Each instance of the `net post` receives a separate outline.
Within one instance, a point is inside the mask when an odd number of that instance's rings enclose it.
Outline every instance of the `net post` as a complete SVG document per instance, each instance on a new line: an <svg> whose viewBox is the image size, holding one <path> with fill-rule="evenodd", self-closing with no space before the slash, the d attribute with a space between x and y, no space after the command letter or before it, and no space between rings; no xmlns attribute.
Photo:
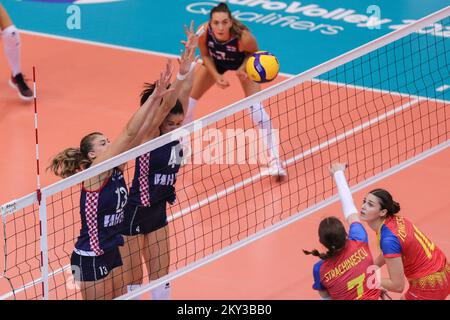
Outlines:
<svg viewBox="0 0 450 320"><path fill-rule="evenodd" d="M39 155L38 128L38 120L37 97L36 91L37 87L36 82L36 69L33 65L33 87L34 113L35 134L36 152L36 168L37 190L36 188L37 196L37 200L39 204L40 234L41 255L40 259L41 261L42 283L41 281L43 299L48 301L48 291L49 293L48 284L48 246L47 223L46 197L41 190L40 175Z"/></svg>

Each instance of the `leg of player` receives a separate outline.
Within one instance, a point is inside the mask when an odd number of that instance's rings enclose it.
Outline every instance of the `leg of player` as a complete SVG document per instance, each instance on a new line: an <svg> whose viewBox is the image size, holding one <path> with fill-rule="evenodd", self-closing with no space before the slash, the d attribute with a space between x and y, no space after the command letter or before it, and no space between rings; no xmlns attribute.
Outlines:
<svg viewBox="0 0 450 320"><path fill-rule="evenodd" d="M150 282L158 279L163 276L167 275L169 271L170 258L169 228L168 225L155 231L145 235L146 239L144 251L144 257L149 275ZM151 290L153 300L171 300L171 287L169 281Z"/></svg>
<svg viewBox="0 0 450 320"><path fill-rule="evenodd" d="M100 280L95 281L81 282L77 283L79 284L81 293L84 300L109 300L113 299L113 281L112 276L110 273L108 276Z"/></svg>
<svg viewBox="0 0 450 320"><path fill-rule="evenodd" d="M18 90L19 97L24 100L28 101L33 99L33 93L26 83L21 72L20 61L20 49L21 45L19 32L13 24L4 7L0 3L0 29L4 52L11 70L12 75L9 81L10 84L13 88Z"/></svg>
<svg viewBox="0 0 450 320"><path fill-rule="evenodd" d="M120 251L123 263L122 267L118 268L116 273L117 275L114 283L116 294L119 294L127 292L131 292L137 289L142 285L143 277L141 254L144 247L144 235L137 235L135 236L124 236L124 246L120 247ZM137 296L136 300L139 300Z"/></svg>
<svg viewBox="0 0 450 320"><path fill-rule="evenodd" d="M264 132L263 139L265 144L269 149L271 155L269 163L269 171L270 175L275 176L280 180L288 174L283 167L279 158L279 152L278 139L273 136L271 119L264 108L261 102L252 106L248 111L250 114L254 123ZM254 82L248 78L239 78L246 97L255 94L261 90L260 84Z"/></svg>
<svg viewBox="0 0 450 320"><path fill-rule="evenodd" d="M123 295L127 293L127 287L125 283L125 280L123 271L121 267L112 270L111 272L113 283L113 299L114 299Z"/></svg>
<svg viewBox="0 0 450 320"><path fill-rule="evenodd" d="M196 68L195 73L194 82L191 94L189 99L189 103L188 110L185 117L183 124L189 123L193 121L193 112L198 100L202 97L204 93L214 85L215 81L204 65L199 63Z"/></svg>

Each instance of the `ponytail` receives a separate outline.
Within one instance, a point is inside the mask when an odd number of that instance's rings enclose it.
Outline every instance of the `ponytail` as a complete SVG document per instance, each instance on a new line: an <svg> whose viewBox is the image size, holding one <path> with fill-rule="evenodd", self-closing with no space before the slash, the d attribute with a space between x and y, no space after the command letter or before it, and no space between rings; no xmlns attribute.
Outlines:
<svg viewBox="0 0 450 320"><path fill-rule="evenodd" d="M54 174L63 178L66 178L86 168L91 164L91 160L84 156L79 148L68 148L57 154L52 160L51 163L47 169L48 170L50 169Z"/></svg>
<svg viewBox="0 0 450 320"><path fill-rule="evenodd" d="M99 132L93 132L83 137L80 143L80 148L68 148L59 153L52 159L51 164L47 168L47 170L51 170L55 175L64 178L66 178L77 173L82 170L86 169L92 164L92 160L88 156L89 152L92 151L92 142L96 136L103 134Z"/></svg>
<svg viewBox="0 0 450 320"><path fill-rule="evenodd" d="M344 248L347 240L347 233L343 224L338 218L334 217L328 217L323 219L319 225L319 231L318 229L320 243L324 245L328 250L326 253L321 253L316 249L309 251L303 250L304 254L316 256L323 260L328 259L332 257L343 248Z"/></svg>
<svg viewBox="0 0 450 320"><path fill-rule="evenodd" d="M239 39L241 39L243 31L245 30L249 30L247 26L246 26L234 17L231 17L232 21L231 34L235 36Z"/></svg>
<svg viewBox="0 0 450 320"><path fill-rule="evenodd" d="M320 253L317 249L311 250L313 251L308 251L303 249L303 253L306 255L312 255L318 257L323 260L329 259L330 258L335 254L335 250L333 249L330 250L325 253Z"/></svg>

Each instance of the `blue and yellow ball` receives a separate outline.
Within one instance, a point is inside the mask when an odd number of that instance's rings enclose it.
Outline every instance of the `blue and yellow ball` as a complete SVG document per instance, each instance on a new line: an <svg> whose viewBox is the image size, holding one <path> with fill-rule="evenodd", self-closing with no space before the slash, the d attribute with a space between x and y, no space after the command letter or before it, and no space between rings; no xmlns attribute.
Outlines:
<svg viewBox="0 0 450 320"><path fill-rule="evenodd" d="M251 80L258 83L262 83L269 82L273 80L277 77L279 70L279 63L277 58L271 53L267 51L257 51L250 56L247 61L246 66L246 70L247 74Z"/></svg>

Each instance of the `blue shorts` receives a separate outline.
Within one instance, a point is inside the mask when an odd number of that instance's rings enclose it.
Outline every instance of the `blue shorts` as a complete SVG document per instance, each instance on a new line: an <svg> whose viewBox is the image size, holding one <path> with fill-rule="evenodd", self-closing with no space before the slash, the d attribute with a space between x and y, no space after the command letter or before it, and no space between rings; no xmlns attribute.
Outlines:
<svg viewBox="0 0 450 320"><path fill-rule="evenodd" d="M167 219L167 215L166 211L167 201L160 201L162 202L155 203L148 207L146 206L142 206L126 205L124 215L124 219L123 223L121 227L121 235L131 236L141 234L147 234L155 231L164 227L168 224Z"/></svg>
<svg viewBox="0 0 450 320"><path fill-rule="evenodd" d="M72 253L71 260L71 265L72 273L75 279L75 280L83 282L92 281L96 281L100 280L104 278L115 268L123 265L119 249L120 248L116 247L107 251L101 256L82 256L74 252Z"/></svg>

